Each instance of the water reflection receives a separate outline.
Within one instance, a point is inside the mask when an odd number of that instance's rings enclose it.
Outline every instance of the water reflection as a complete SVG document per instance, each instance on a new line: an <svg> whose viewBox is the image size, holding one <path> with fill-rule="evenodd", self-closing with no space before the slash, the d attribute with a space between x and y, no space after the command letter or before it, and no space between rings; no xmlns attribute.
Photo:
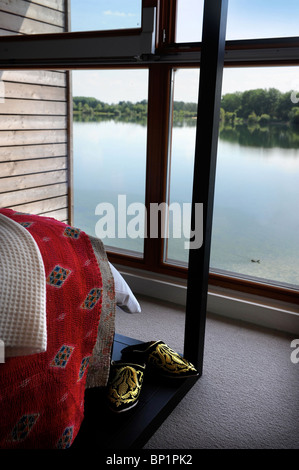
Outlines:
<svg viewBox="0 0 299 470"><path fill-rule="evenodd" d="M136 124L140 125L144 127L147 126L147 114L131 114L127 115L121 114L117 115L112 113L99 114L85 113L73 113L73 122L83 122L92 123L96 122L98 123L111 121L115 122ZM180 115L174 114L173 119L173 127L181 127L179 128L188 127L196 127L196 118L192 117L188 118Z"/></svg>
<svg viewBox="0 0 299 470"><path fill-rule="evenodd" d="M221 126L219 134L222 140L232 143L237 143L243 146L249 147L270 148L297 149L299 148L299 128L292 127L287 125L271 125L263 127L258 124L254 126L249 126L241 125L233 127L227 126Z"/></svg>
<svg viewBox="0 0 299 470"><path fill-rule="evenodd" d="M279 124L273 124L265 126L258 124L251 126L246 125L228 126L220 123L219 136L221 140L247 147L270 148L293 149L299 149L299 127ZM117 116L108 114L102 115L82 114L74 114L73 118L74 122L95 123L108 122L113 121L113 122L137 124L143 127L147 126L147 115L119 115ZM174 116L173 123L173 128L195 128L197 120L193 117L187 119L180 116Z"/></svg>
<svg viewBox="0 0 299 470"><path fill-rule="evenodd" d="M135 116L129 115L116 115L107 113L103 115L85 114L86 113L78 114L74 113L73 118L73 122L93 123L110 122L129 123L136 124L140 125L144 127L147 126L147 115L133 115Z"/></svg>
<svg viewBox="0 0 299 470"><path fill-rule="evenodd" d="M277 125L247 127L239 125L234 127L221 126L218 149L211 259L211 267L257 278L270 279L275 282L299 285L298 261L299 245L299 215L298 211L299 189L299 132L287 126ZM100 201L116 204L118 194L126 194L129 202L144 201L146 161L146 127L135 120L133 125L128 118L92 118L86 115L86 119L74 123L74 164L75 224L92 235L98 218L95 214L95 208ZM171 202L191 202L191 197L196 119L187 122L180 120L179 125L174 125L172 136L171 189ZM170 238L168 242L168 258L187 263L188 252L184 249L184 239ZM114 239L115 246L143 252L143 241L127 238ZM259 264L251 260L260 260Z"/></svg>

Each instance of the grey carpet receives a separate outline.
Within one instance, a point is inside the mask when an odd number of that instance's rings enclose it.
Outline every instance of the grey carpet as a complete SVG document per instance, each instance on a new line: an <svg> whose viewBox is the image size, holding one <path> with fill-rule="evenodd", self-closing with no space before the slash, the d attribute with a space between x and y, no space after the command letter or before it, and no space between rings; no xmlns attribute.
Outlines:
<svg viewBox="0 0 299 470"><path fill-rule="evenodd" d="M292 364L290 357L292 350L290 343L295 338L286 334L219 317L208 315L206 329L204 363L203 375L147 443L144 449L299 449L299 364ZM185 313L183 307L149 298L137 296L142 308L142 314L129 314L117 309L116 322L117 333L145 341L162 339L171 347L179 352L183 351Z"/></svg>

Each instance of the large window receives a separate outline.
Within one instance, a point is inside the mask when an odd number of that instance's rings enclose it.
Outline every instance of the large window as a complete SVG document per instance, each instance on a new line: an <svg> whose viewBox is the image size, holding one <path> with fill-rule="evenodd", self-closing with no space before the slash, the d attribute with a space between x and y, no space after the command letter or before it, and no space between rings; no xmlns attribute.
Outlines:
<svg viewBox="0 0 299 470"><path fill-rule="evenodd" d="M210 270L217 278L247 280L264 285L280 286L297 289L299 282L297 267L298 238L297 234L299 223L296 207L299 199L297 180L299 175L299 156L298 105L292 98L292 92L297 86L298 68L284 66L238 67L236 63L234 67L225 67L223 80L212 239ZM127 165L123 167L123 153L118 151L117 138L109 145L111 153L106 150L100 132L96 140L83 131L83 124L74 122L75 159L76 155L76 141L82 133L117 166L117 174L112 176L110 172L102 172L103 179L101 199L115 188L115 193L107 198L117 207L116 197L120 194L132 194L131 202L146 202L145 193L147 197L148 211L157 193L150 188L158 182L153 182L149 162L159 158L151 153L158 146L164 165L159 166L165 170L154 176L160 180L159 204L165 202L170 209L168 214L164 213L164 230L158 251L156 241L148 240L144 247L140 238L122 240L115 236L115 241L109 240L116 261L133 264L132 258L123 258L123 248L139 254L143 258L145 268L182 276L187 268L188 258L186 239L190 230L190 209L193 175L199 78L199 67L168 67L162 63L166 73L150 72L149 85L156 80L156 86L170 99L165 99L162 108L156 105L154 95L149 95L149 128L134 124L134 142L123 144L129 151L126 158ZM203 15L203 2L182 1L176 3L175 38L177 44L201 41L201 28L193 27ZM229 7L227 39L257 38L274 36L274 31L268 26L261 32L257 21L253 33L251 15L245 15L239 4L231 0ZM164 112L165 136L155 140L155 147L147 146L147 177L145 177L146 133L150 136L156 127L157 134L161 117L156 112ZM124 136L130 136L131 132L127 128L122 136L114 115L109 122L105 136L109 135L109 126L114 126L114 135L127 142ZM142 82L148 84L146 79L134 69L134 86L137 90ZM125 70L108 72L120 78L122 84L127 82ZM277 19L280 13L279 2L274 2L271 15ZM148 252L152 254L159 252L159 257L148 265ZM258 3L256 7L262 17L268 12ZM275 28L275 35L286 36L286 30ZM131 180L129 176L131 168L140 173ZM81 174L80 169L77 186L79 199ZM106 98L114 90L119 87L110 87L106 92ZM134 160L135 149L142 161ZM85 219L89 211L85 208L81 212ZM239 27L242 18L244 22L241 35ZM145 92L139 101L147 102ZM138 150L139 142L143 147L143 151ZM282 14L289 16L289 9ZM89 123L90 130L95 123ZM122 257L118 259L117 250ZM273 18L272 27L276 24Z"/></svg>
<svg viewBox="0 0 299 470"><path fill-rule="evenodd" d="M212 271L274 284L299 286L298 262L299 242L298 236L299 216L297 209L299 198L299 135L298 122L299 110L291 91L291 83L295 87L299 69L295 67L263 67L239 68L225 68L222 90L221 117L218 148L211 258L210 267ZM168 199L170 204L179 203L183 215L183 204L190 203L193 177L196 125L196 102L199 80L198 69L181 69L173 71L173 94L169 168L169 190ZM166 261L187 266L188 252L185 248L183 228L181 217L175 218L172 210L170 224L173 229L166 243ZM185 216L185 223L190 224L189 218ZM174 221L179 225L175 233Z"/></svg>
<svg viewBox="0 0 299 470"><path fill-rule="evenodd" d="M54 34L23 38L3 38L3 65L14 57L14 67L72 70L72 88L74 180L74 218L72 222L94 235L101 216L102 228L112 235L105 241L111 260L116 263L186 279L188 256L185 244L190 215L182 206L191 202L196 125L201 52L202 24L204 1L180 0L149 0L126 2L64 2L60 0L50 29L44 15L52 13L48 3L41 9L38 2L27 4L29 12L10 12L11 5L3 1L1 10L11 22L19 15L21 19L20 34L67 31L68 16L62 6L68 4L71 8L70 35ZM299 7L294 0L265 2L229 0L225 62L222 91L210 271L210 282L221 286L298 302L298 212L299 140L298 121L299 97L297 20ZM181 211L171 211L165 225L173 230L165 240L165 230L158 226L158 237L141 237L143 227L150 234L151 220L137 213L142 204L148 212L151 204L178 203ZM136 236L129 236L119 227L118 196L125 196L123 210L132 209L125 221L127 230L129 221ZM114 206L114 227L104 210L104 203ZM0 23L3 36L17 31ZM31 32L38 12L40 29ZM157 22L153 21L155 6L157 10ZM158 29L153 35L154 23ZM177 225L176 214L181 216Z"/></svg>
<svg viewBox="0 0 299 470"><path fill-rule="evenodd" d="M135 255L143 253L143 238L142 227L137 228L138 220L134 221L135 209L145 204L145 190L147 126L148 71L138 70L73 71L73 143L74 175L74 223L88 233L102 239L108 249L130 250Z"/></svg>
<svg viewBox="0 0 299 470"><path fill-rule="evenodd" d="M174 209L169 211L169 235L165 240L165 260L170 263L182 265L186 267L188 260L188 251L185 244L190 232L191 211L189 210L192 197L193 172L194 160L196 127L198 90L199 82L199 69L174 69L172 73L173 100L171 104L172 108L172 119L170 127L169 154L168 194L167 197L169 207Z"/></svg>
<svg viewBox="0 0 299 470"><path fill-rule="evenodd" d="M290 284L299 286L298 260L299 246L298 232L299 224L298 202L299 198L299 130L298 126L299 106L292 102L291 83L295 85L299 67L253 67L251 68L225 68L222 91L222 102L215 195L211 263L211 269L229 271L242 277L255 278L275 284Z"/></svg>

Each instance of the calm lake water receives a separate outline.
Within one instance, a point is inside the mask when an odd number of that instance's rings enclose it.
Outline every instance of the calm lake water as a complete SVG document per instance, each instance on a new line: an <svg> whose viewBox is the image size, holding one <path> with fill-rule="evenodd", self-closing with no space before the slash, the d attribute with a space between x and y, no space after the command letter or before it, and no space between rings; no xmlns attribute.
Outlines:
<svg viewBox="0 0 299 470"><path fill-rule="evenodd" d="M278 127L262 128L240 128L236 131L229 129L222 129L219 140L210 268L299 286L299 135L286 128ZM116 210L115 224L117 237L117 219L118 195L126 195L127 206L135 202L144 202L146 157L146 127L136 124L113 121L96 122L74 122L74 224L94 236L95 227L101 216L95 213L96 205L105 202L112 203ZM182 126L173 128L170 202L191 202L192 177L195 135L196 127ZM185 239L169 238L168 243L168 258L187 262L187 252L184 248ZM143 239L118 238L113 240L103 239L104 244L142 252Z"/></svg>

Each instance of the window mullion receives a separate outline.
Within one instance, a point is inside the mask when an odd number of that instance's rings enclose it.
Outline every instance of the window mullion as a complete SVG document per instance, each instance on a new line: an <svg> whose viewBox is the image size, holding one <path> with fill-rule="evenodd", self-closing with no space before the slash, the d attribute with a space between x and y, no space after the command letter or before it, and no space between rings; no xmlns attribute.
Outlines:
<svg viewBox="0 0 299 470"><path fill-rule="evenodd" d="M160 18L158 39L159 45L159 51L171 44L175 43L176 14L177 4L177 0L173 0L169 1L161 0L160 5L160 10L159 14Z"/></svg>
<svg viewBox="0 0 299 470"><path fill-rule="evenodd" d="M163 250L163 239L160 237L154 238L150 236L151 228L150 214L151 204L159 204L165 201L166 189L167 167L168 132L170 88L170 70L167 66L162 68L161 65L151 65L149 73L148 123L147 165L146 174L146 197L147 219L147 237L144 244L144 257L146 268L157 270L157 267L161 265ZM160 222L158 232L161 235Z"/></svg>

